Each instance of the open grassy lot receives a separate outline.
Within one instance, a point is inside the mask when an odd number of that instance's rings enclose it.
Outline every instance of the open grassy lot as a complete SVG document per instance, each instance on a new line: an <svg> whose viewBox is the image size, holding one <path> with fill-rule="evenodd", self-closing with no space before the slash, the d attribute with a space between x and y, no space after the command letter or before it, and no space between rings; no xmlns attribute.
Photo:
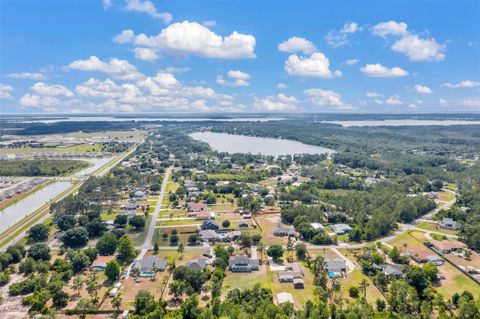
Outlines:
<svg viewBox="0 0 480 319"><path fill-rule="evenodd" d="M270 214L266 215L261 215L256 217L255 219L258 223L261 229L262 237L263 235L263 240L266 245L279 244L286 245L287 241L287 237L279 237L273 235L273 230L280 225L281 225L280 214Z"/></svg>
<svg viewBox="0 0 480 319"><path fill-rule="evenodd" d="M456 231L452 230L444 229L439 227L438 224L434 223L426 222L426 221L418 224L417 227L423 229L431 231L435 231L440 233L451 234L456 234Z"/></svg>
<svg viewBox="0 0 480 319"><path fill-rule="evenodd" d="M453 200L455 198L455 194L450 192L442 191L437 192L437 193L439 196L438 200L440 201L447 202Z"/></svg>
<svg viewBox="0 0 480 319"><path fill-rule="evenodd" d="M405 248L410 247L424 247L423 242L427 240L423 232L419 231L408 231L389 241L388 244L397 247L400 251L404 251Z"/></svg>
<svg viewBox="0 0 480 319"><path fill-rule="evenodd" d="M2 149L2 152L16 154L24 154L28 155L34 153L42 152L71 153L97 152L101 151L101 145L79 144L65 147L50 147L34 148L30 147L12 148L6 148Z"/></svg>
<svg viewBox="0 0 480 319"><path fill-rule="evenodd" d="M447 298L450 298L453 294L457 293L461 293L466 290L471 292L475 296L480 296L480 286L460 271L453 266L447 263L446 263L438 268L439 272L445 276L445 279L438 282L434 284L434 287L443 295Z"/></svg>
<svg viewBox="0 0 480 319"><path fill-rule="evenodd" d="M259 271L255 271L250 273L234 273L230 271L226 270L226 276L224 279L222 289L222 296L225 297L229 290L238 289L243 290L252 288L256 283L260 284L265 287L269 287L266 275L267 271L266 269L266 265L261 265Z"/></svg>
<svg viewBox="0 0 480 319"><path fill-rule="evenodd" d="M321 248L319 249L308 249L308 252L311 258L314 259L318 256L320 255L324 257L326 259L330 259L339 258L337 254L329 248Z"/></svg>
<svg viewBox="0 0 480 319"><path fill-rule="evenodd" d="M132 240L135 246L139 246L143 244L145 240L146 236L148 232L149 226L152 221L151 216L149 216L146 221L144 229L141 231L130 231L128 234Z"/></svg>
<svg viewBox="0 0 480 319"><path fill-rule="evenodd" d="M138 130L120 130L118 131L110 131L94 132L88 133L90 132L79 132L64 134L63 136L79 138L92 138L96 137L113 138L141 138L146 134L142 131Z"/></svg>

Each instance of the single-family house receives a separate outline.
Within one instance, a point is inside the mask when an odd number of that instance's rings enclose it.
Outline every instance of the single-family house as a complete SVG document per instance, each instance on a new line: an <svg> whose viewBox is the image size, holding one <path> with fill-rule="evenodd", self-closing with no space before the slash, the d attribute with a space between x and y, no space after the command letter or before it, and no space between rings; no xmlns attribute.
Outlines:
<svg viewBox="0 0 480 319"><path fill-rule="evenodd" d="M312 228L321 232L324 232L324 226L320 223L312 223L310 224Z"/></svg>
<svg viewBox="0 0 480 319"><path fill-rule="evenodd" d="M202 242L213 242L218 240L219 238L219 234L215 231L210 229L206 229L199 232L199 236Z"/></svg>
<svg viewBox="0 0 480 319"><path fill-rule="evenodd" d="M90 266L89 269L93 271L104 271L106 268L108 262L114 260L115 260L115 256L111 255L109 256L98 256Z"/></svg>
<svg viewBox="0 0 480 319"><path fill-rule="evenodd" d="M434 264L434 265L439 266L444 264L444 261L440 256L436 255L429 255L427 258L427 262Z"/></svg>
<svg viewBox="0 0 480 319"><path fill-rule="evenodd" d="M466 249L467 249L467 245L461 242L457 241L443 241L431 240L430 242L432 249L433 249L439 253L444 254L446 254L451 253L457 251L462 251Z"/></svg>
<svg viewBox="0 0 480 319"><path fill-rule="evenodd" d="M205 203L201 203L189 202L187 205L187 210L190 212L198 212L205 211L208 209L206 204Z"/></svg>
<svg viewBox="0 0 480 319"><path fill-rule="evenodd" d="M333 232L337 235L341 235L349 233L352 229L349 225L345 224L333 224L329 226L331 227Z"/></svg>
<svg viewBox="0 0 480 319"><path fill-rule="evenodd" d="M410 258L419 263L423 263L428 262L428 258L431 254L431 251L430 251L426 248L422 246L418 247L409 247L406 252L406 253Z"/></svg>
<svg viewBox="0 0 480 319"><path fill-rule="evenodd" d="M455 230L458 228L457 223L457 222L450 218L448 218L444 217L439 224L440 228L451 230Z"/></svg>
<svg viewBox="0 0 480 319"><path fill-rule="evenodd" d="M293 296L289 293L285 292L281 292L276 294L277 303L278 305L282 305L286 303L289 303L294 304L294 300Z"/></svg>
<svg viewBox="0 0 480 319"><path fill-rule="evenodd" d="M257 259L250 258L246 255L238 255L230 257L229 262L229 270L233 272L250 272L255 271L259 269L259 260Z"/></svg>
<svg viewBox="0 0 480 319"><path fill-rule="evenodd" d="M143 199L145 195L146 194L142 191L139 190L135 191L134 196L135 199Z"/></svg>
<svg viewBox="0 0 480 319"><path fill-rule="evenodd" d="M150 277L154 276L156 271L165 271L167 266L167 262L165 259L161 259L156 256L144 256L142 259L134 261L133 266L132 264L132 269L135 269L139 271L140 276L145 277Z"/></svg>
<svg viewBox="0 0 480 319"><path fill-rule="evenodd" d="M202 224L201 226L202 230L216 230L220 229L220 227L219 223L213 220L205 220Z"/></svg>
<svg viewBox="0 0 480 319"><path fill-rule="evenodd" d="M383 273L384 274L389 277L399 277L403 275L403 271L400 266L401 265L395 264L382 264L380 266Z"/></svg>
<svg viewBox="0 0 480 319"><path fill-rule="evenodd" d="M282 237L285 236L295 236L296 234L294 229L293 228L285 227L276 227L273 232L273 235Z"/></svg>
<svg viewBox="0 0 480 319"><path fill-rule="evenodd" d="M204 258L200 258L196 260L192 260L188 262L187 261L186 267L190 269L196 269L203 270L206 266L206 262L208 261Z"/></svg>
<svg viewBox="0 0 480 319"><path fill-rule="evenodd" d="M336 259L325 260L324 263L324 268L326 269L330 276L340 275L346 271L346 261L340 258L334 258Z"/></svg>

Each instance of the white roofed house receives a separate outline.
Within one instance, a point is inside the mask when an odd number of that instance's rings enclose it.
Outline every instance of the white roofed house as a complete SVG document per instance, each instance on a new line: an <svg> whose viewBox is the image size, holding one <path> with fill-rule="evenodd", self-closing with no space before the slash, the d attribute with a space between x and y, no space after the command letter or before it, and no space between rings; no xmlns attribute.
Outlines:
<svg viewBox="0 0 480 319"><path fill-rule="evenodd" d="M458 227L457 222L450 218L447 218L445 217L440 221L439 226L441 228L451 230L456 230Z"/></svg>
<svg viewBox="0 0 480 319"><path fill-rule="evenodd" d="M330 226L335 234L337 235L341 235L349 233L352 229L349 225L345 224L332 224Z"/></svg>
<svg viewBox="0 0 480 319"><path fill-rule="evenodd" d="M142 259L134 261L131 268L137 270L140 276L145 277L153 277L157 271L165 271L167 266L167 262L165 259L161 259L155 256L144 256Z"/></svg>

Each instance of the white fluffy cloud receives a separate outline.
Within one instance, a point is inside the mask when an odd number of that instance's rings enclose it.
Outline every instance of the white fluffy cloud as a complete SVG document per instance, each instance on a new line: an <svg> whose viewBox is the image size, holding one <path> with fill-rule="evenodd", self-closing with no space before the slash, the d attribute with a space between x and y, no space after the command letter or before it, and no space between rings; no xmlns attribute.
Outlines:
<svg viewBox="0 0 480 319"><path fill-rule="evenodd" d="M255 109L265 111L282 111L295 110L297 107L297 99L293 96L288 96L282 93L275 96L268 96L261 98L256 97L253 105Z"/></svg>
<svg viewBox="0 0 480 319"><path fill-rule="evenodd" d="M330 31L325 37L326 42L330 45L334 47L337 47L345 45L349 43L348 36L350 34L356 33L357 32L361 30L361 29L356 22L351 22L344 24L344 25L341 30L338 31L334 30Z"/></svg>
<svg viewBox="0 0 480 319"><path fill-rule="evenodd" d="M38 82L31 86L31 90L36 93L40 95L46 96L67 97L71 97L74 95L73 94L69 89L64 86L56 84L52 85L47 84L43 82Z"/></svg>
<svg viewBox="0 0 480 319"><path fill-rule="evenodd" d="M308 96L308 101L312 104L316 106L327 107L333 107L337 109L341 109L345 110L354 108L349 104L344 103L341 99L341 95L333 91L329 90L324 90L315 88L313 89L308 89L303 92Z"/></svg>
<svg viewBox="0 0 480 319"><path fill-rule="evenodd" d="M52 107L57 106L60 104L60 100L54 97L48 96L41 96L33 94L25 94L19 101L20 105L30 107Z"/></svg>
<svg viewBox="0 0 480 319"><path fill-rule="evenodd" d="M134 49L135 57L138 59L150 62L153 62L157 60L159 55L152 50L148 48L144 48L138 47Z"/></svg>
<svg viewBox="0 0 480 319"><path fill-rule="evenodd" d="M3 100L8 100L13 99L13 96L11 94L12 90L13 92L13 87L9 85L0 83L0 99Z"/></svg>
<svg viewBox="0 0 480 319"><path fill-rule="evenodd" d="M388 68L378 63L376 64L368 64L361 68L360 70L366 75L372 77L403 77L408 75L408 72L398 67L396 67Z"/></svg>
<svg viewBox="0 0 480 319"><path fill-rule="evenodd" d="M359 63L360 60L358 59L349 59L345 61L345 64L349 66L355 65Z"/></svg>
<svg viewBox="0 0 480 319"><path fill-rule="evenodd" d="M432 92L430 88L426 86L419 85L415 85L415 87L414 87L416 92L418 93L425 94L431 94Z"/></svg>
<svg viewBox="0 0 480 319"><path fill-rule="evenodd" d="M278 83L277 86L277 88L282 89L286 89L288 86L286 84L282 83Z"/></svg>
<svg viewBox="0 0 480 319"><path fill-rule="evenodd" d="M44 74L37 72L31 72L33 73L27 72L22 72L20 73L11 73L7 75L8 78L19 79L27 79L38 80L42 80L46 79L46 76Z"/></svg>
<svg viewBox="0 0 480 319"><path fill-rule="evenodd" d="M375 92L368 92L365 94L367 97L374 98L383 97L383 95L379 93Z"/></svg>
<svg viewBox="0 0 480 319"><path fill-rule="evenodd" d="M215 33L202 24L195 22L184 21L170 25L154 36L148 36L144 34L135 35L132 30L123 30L121 34L117 35L113 40L118 43L130 43L142 47L146 47L158 52L164 52L182 55L196 55L211 58L232 59L253 58L257 57L254 52L256 41L255 37L251 35L242 34L235 31L230 35L223 37Z"/></svg>
<svg viewBox="0 0 480 319"><path fill-rule="evenodd" d="M413 103L411 103L407 106L411 109L417 109L417 105Z"/></svg>
<svg viewBox="0 0 480 319"><path fill-rule="evenodd" d="M286 61L284 67L287 73L292 76L307 77L332 78L334 75L330 69L329 70L330 65L329 60L323 53L317 52L307 57L301 57L296 54L290 55Z"/></svg>
<svg viewBox="0 0 480 319"><path fill-rule="evenodd" d="M302 52L306 54L310 54L316 51L316 48L314 44L310 41L300 37L292 37L287 40L283 42L278 45L278 49L283 52L291 53L295 53Z"/></svg>
<svg viewBox="0 0 480 319"><path fill-rule="evenodd" d="M145 0L146 1L138 0L126 0L125 10L146 13L156 19L162 20L165 23L170 23L173 18L171 14L167 12L159 12L151 1Z"/></svg>
<svg viewBox="0 0 480 319"><path fill-rule="evenodd" d="M395 21L389 21L387 22L378 23L378 24L374 26L372 30L374 34L378 36L385 37L388 35L403 35L407 34L407 24L403 22L399 23Z"/></svg>
<svg viewBox="0 0 480 319"><path fill-rule="evenodd" d="M447 83L442 84L442 86L449 88L471 88L480 87L480 82L473 81L469 80L465 80L455 84Z"/></svg>
<svg viewBox="0 0 480 319"><path fill-rule="evenodd" d="M100 72L105 73L111 76L116 79L123 80L136 80L144 77L137 69L134 65L130 64L128 61L115 58L111 58L109 62L105 62L101 60L95 56L91 56L85 60L78 60L71 62L68 66L69 69L82 70L80 71Z"/></svg>
<svg viewBox="0 0 480 319"><path fill-rule="evenodd" d="M400 105L404 104L403 100L401 100L401 99L398 95L394 95L385 100L385 103L389 105Z"/></svg>
<svg viewBox="0 0 480 319"><path fill-rule="evenodd" d="M424 39L420 38L419 36L408 31L406 23L393 21L389 21L380 23L374 26L372 30L373 34L385 38L389 36L401 37L389 47L394 51L405 54L409 59L411 61L426 61L435 62L442 61L446 58L444 52L446 49L446 45L437 43L433 37Z"/></svg>
<svg viewBox="0 0 480 319"><path fill-rule="evenodd" d="M137 111L142 110L146 111L154 109L182 111L200 110L205 111L213 110L215 106L219 110L230 110L235 108L232 105L232 97L228 95L216 93L213 89L200 86L189 86L185 85L176 79L174 75L170 73L160 72L152 77L146 77L133 83L125 83L119 84L110 79L100 80L92 78L78 85L75 90L78 95L90 101L93 108L102 111L128 111L133 110Z"/></svg>
<svg viewBox="0 0 480 319"><path fill-rule="evenodd" d="M417 35L408 35L403 37L392 45L391 48L393 51L403 53L408 56L411 61L432 61L430 62L442 61L446 58L444 52L447 46L437 43L434 38L424 39L421 38Z"/></svg>
<svg viewBox="0 0 480 319"><path fill-rule="evenodd" d="M249 81L251 77L249 74L238 70L232 70L227 73L227 77L232 80L225 79L222 75L218 75L216 81L219 84L225 86L248 86L250 85Z"/></svg>

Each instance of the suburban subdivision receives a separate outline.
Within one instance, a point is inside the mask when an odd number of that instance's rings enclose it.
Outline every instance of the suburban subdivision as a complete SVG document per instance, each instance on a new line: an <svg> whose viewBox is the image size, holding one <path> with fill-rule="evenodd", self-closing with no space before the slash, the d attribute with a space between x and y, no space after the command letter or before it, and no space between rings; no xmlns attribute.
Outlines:
<svg viewBox="0 0 480 319"><path fill-rule="evenodd" d="M338 116L311 115L277 118L262 114L263 119L233 116L223 119L202 118L186 120L173 118L130 121L79 121L74 124L53 118L48 122L3 119L0 150L0 318L388 318L480 318L480 118L478 124L436 125L430 121L448 121L448 115L425 116L426 124L398 126L350 126L329 122L350 119ZM355 119L369 122L390 120L390 115L379 116Z"/></svg>

